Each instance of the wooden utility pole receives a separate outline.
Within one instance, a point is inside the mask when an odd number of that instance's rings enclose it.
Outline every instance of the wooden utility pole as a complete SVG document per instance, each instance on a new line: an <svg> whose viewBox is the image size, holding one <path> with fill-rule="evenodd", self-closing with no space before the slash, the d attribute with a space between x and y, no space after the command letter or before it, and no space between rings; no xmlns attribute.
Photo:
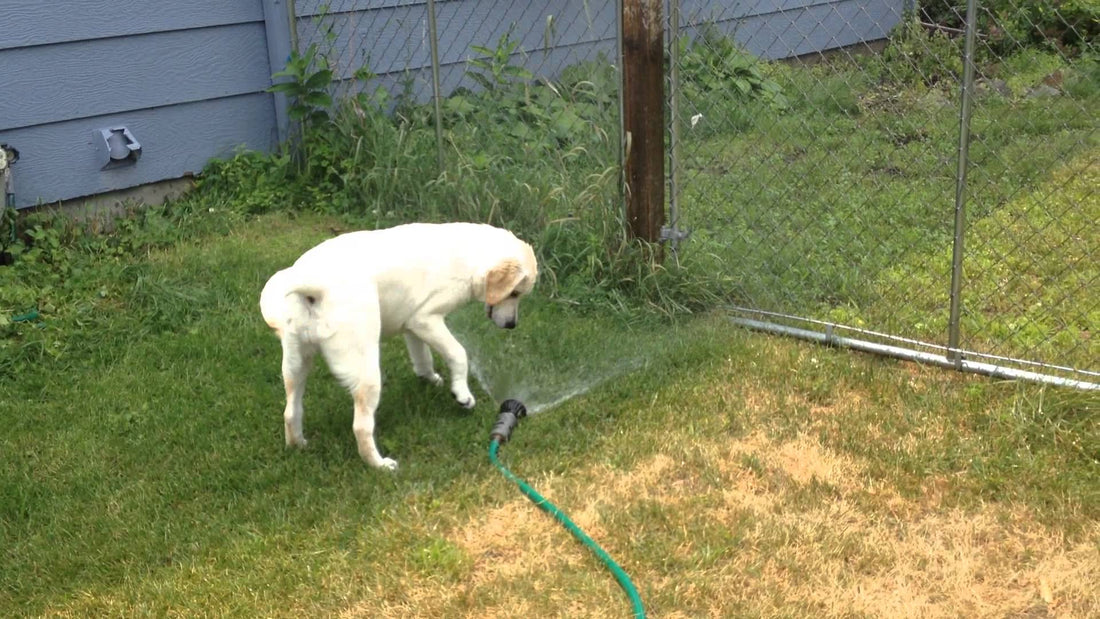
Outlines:
<svg viewBox="0 0 1100 619"><path fill-rule="evenodd" d="M622 0L622 56L624 156L624 173L626 188L626 212L629 231L634 237L653 242L658 242L665 221L664 206L665 175L664 170L664 67L663 0Z"/></svg>

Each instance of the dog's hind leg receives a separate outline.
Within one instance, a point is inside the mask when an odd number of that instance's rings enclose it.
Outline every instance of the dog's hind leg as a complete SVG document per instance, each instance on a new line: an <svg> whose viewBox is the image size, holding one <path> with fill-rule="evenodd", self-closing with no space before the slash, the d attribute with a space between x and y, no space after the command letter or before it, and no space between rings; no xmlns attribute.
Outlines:
<svg viewBox="0 0 1100 619"><path fill-rule="evenodd" d="M340 381L349 387L354 405L353 431L356 438L358 451L362 459L372 466L392 470L397 469L397 461L383 457L378 450L374 437L375 415L380 399L382 384L378 344L378 333L375 329L364 341L364 346L356 350L343 350L339 356L330 354L329 359L330 368Z"/></svg>
<svg viewBox="0 0 1100 619"><path fill-rule="evenodd" d="M302 430L303 406L303 398L308 374L312 366L313 358L316 351L313 345L300 342L288 333L282 339L283 354L282 371L286 396L286 406L284 412L285 440L288 447L305 447L307 443Z"/></svg>
<svg viewBox="0 0 1100 619"><path fill-rule="evenodd" d="M428 381L437 386L442 385L443 381L442 377L434 371L434 365L430 347L422 340L413 333L406 331L404 335L408 352L414 368L416 375Z"/></svg>
<svg viewBox="0 0 1100 619"><path fill-rule="evenodd" d="M381 384L381 375L376 358L372 371L369 371L362 381L352 389L352 393L354 404L354 413L353 430L357 440L359 454L371 466L393 470L397 469L397 462L392 459L383 457L378 450L374 439L375 413L380 398Z"/></svg>
<svg viewBox="0 0 1100 619"><path fill-rule="evenodd" d="M330 315L330 324L340 325L340 331L321 346L331 372L351 393L354 405L353 430L360 456L371 466L392 470L397 469L397 461L380 455L374 437L375 415L380 399L382 384L379 347L381 334L381 324L377 307L377 298L366 291L356 304L335 304L339 308Z"/></svg>
<svg viewBox="0 0 1100 619"><path fill-rule="evenodd" d="M466 351L449 330L441 316L431 316L409 326L410 330L421 340L426 343L444 358L450 370L451 386L452 393L460 405L466 408L473 408L476 402L468 386L468 359Z"/></svg>

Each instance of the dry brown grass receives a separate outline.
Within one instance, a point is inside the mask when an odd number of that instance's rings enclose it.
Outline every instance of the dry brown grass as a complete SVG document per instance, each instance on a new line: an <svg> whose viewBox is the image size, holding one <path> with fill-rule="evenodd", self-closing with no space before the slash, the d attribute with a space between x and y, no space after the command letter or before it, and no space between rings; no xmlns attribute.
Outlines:
<svg viewBox="0 0 1100 619"><path fill-rule="evenodd" d="M564 477L544 477L531 480L622 564L639 588L651 617L793 616L948 617L1100 617L1100 524L1094 522L1073 542L1020 505L987 503L971 509L946 506L942 500L948 480L930 476L921 495L908 497L869 473L865 462L829 448L808 433L781 440L757 430L738 437L700 439L700 432L668 434L658 449L625 470L603 462ZM344 616L476 616L500 617L545 616L548 606L556 616L610 617L627 615L628 603L601 565L551 519L525 500L516 498L475 519L456 523L442 534L470 559L469 567L453 586L413 577L406 581L400 604L361 601L349 608ZM716 406L739 406L762 413L775 410L775 392L712 385L699 396ZM808 404L812 419L842 415L862 405L862 394L823 404ZM899 442L897 450L914 449L937 434L933 426L926 435Z"/></svg>

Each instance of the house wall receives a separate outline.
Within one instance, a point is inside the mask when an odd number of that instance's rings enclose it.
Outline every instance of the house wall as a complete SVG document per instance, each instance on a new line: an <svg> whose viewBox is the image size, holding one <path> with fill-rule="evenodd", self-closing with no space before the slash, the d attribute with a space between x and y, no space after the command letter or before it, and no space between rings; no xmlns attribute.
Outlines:
<svg viewBox="0 0 1100 619"><path fill-rule="evenodd" d="M21 158L12 168L16 207L70 199L198 173L210 158L230 155L238 147L267 150L277 142L273 96L263 91L271 84L262 0L50 0L3 0L0 34L0 141L18 149ZM142 146L140 158L132 165L105 170L99 129L126 126Z"/></svg>
<svg viewBox="0 0 1100 619"><path fill-rule="evenodd" d="M612 0L436 0L441 86L445 96L459 86L474 86L464 75L470 59L481 57L471 46L496 47L501 36L511 31L512 39L521 42L512 60L540 76L553 77L563 68L584 60L595 60L601 51L608 59L616 57L617 3ZM394 92L406 76L412 77L414 94L422 101L431 96L429 29L425 0L297 0L296 9L300 49L314 43L329 60L342 84L337 89L347 93L363 87L351 78L357 69L366 65L377 77L367 87L382 85ZM681 0L681 27L690 35L700 24L711 23L732 36L753 55L770 59L786 58L883 39L902 17L904 0Z"/></svg>
<svg viewBox="0 0 1100 619"><path fill-rule="evenodd" d="M752 54L766 59L782 59L885 39L891 30L902 18L905 0L741 0L736 2L707 0L681 0L682 23L689 32L695 31L700 24L713 23L736 40Z"/></svg>
<svg viewBox="0 0 1100 619"><path fill-rule="evenodd" d="M441 90L446 95L459 86L472 87L476 84L464 77L469 59L482 56L470 48L477 45L495 49L501 37L510 31L512 39L520 42L512 61L540 76L554 77L563 67L596 57L600 51L612 59L616 52L616 2L608 0L437 0L436 7ZM302 49L313 43L328 57L337 78L345 81L337 90L352 91L363 85L354 83L351 76L364 64L378 77L366 87L384 86L392 92L401 92L403 80L412 77L413 91L418 100L425 101L431 96L429 25L425 0L298 0L296 7L299 44Z"/></svg>

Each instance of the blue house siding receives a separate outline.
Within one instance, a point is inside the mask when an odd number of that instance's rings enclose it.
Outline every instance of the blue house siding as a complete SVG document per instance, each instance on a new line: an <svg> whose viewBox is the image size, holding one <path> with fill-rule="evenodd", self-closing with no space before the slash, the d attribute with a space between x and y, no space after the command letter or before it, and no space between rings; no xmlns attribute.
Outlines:
<svg viewBox="0 0 1100 619"><path fill-rule="evenodd" d="M753 55L768 59L782 59L884 39L901 19L905 0L761 0L731 3L721 3L710 0L683 0L681 6L682 24L688 32L696 31L699 24L710 23L732 36Z"/></svg>
<svg viewBox="0 0 1100 619"><path fill-rule="evenodd" d="M465 76L468 61L479 55L470 48L474 45L495 48L501 36L512 30L512 39L521 42L515 61L539 75L555 77L562 68L595 57L600 50L614 58L617 28L614 2L594 0L555 0L528 2L509 0L451 0L435 2L439 42L441 88L445 94L460 86L474 86ZM427 6L424 0L391 1L371 0L347 0L328 3L318 0L300 0L297 5L299 45L303 48L313 43L328 57L337 78L348 82L337 86L342 91L360 88L351 78L357 69L366 65L379 78L367 88L382 85L393 90L409 70L414 78L414 93L422 101L431 96ZM552 29L547 29L547 16L552 16Z"/></svg>
<svg viewBox="0 0 1100 619"><path fill-rule="evenodd" d="M273 146L275 126L270 94L253 93L232 97L147 109L28 127L0 132L0 141L14 145L20 150L20 159L13 169L17 208L34 205L38 200L51 201L80 197L176 178L199 172L210 158L230 156L239 147L265 151ZM142 144L143 154L135 165L100 172L102 163L94 138L98 128L127 126Z"/></svg>
<svg viewBox="0 0 1100 619"><path fill-rule="evenodd" d="M16 207L75 198L182 176L199 171L209 158L230 154L237 146L268 151L276 142L276 123L272 96L265 92L271 77L262 0L193 0L187 4L168 0L74 0L56 1L4 0L4 28L0 35L0 141L18 148L22 157L13 169ZM141 158L133 165L103 171L98 129L127 126L142 146Z"/></svg>
<svg viewBox="0 0 1100 619"><path fill-rule="evenodd" d="M271 84L263 23L249 23L222 27L158 33L15 49L4 52L2 72L12 75L5 82L9 93L20 93L18 100L0 101L0 129L9 129L239 95L262 91Z"/></svg>
<svg viewBox="0 0 1100 619"><path fill-rule="evenodd" d="M478 56L471 46L495 47L501 36L512 29L512 38L521 42L513 60L540 76L555 77L564 67L586 60L594 60L600 51L613 59L616 52L616 2L608 0L536 0L522 3L514 0L440 0L436 2L442 89L445 95L457 87L473 85L463 78L469 60ZM297 7L299 41L302 48L313 43L328 57L337 78L346 81L337 88L343 92L363 87L351 78L356 70L366 65L379 78L367 88L380 84L392 90L408 72L415 78L415 94L423 101L431 95L427 8L425 0L299 0ZM901 19L905 0L681 0L681 25L689 35L706 22L732 36L752 54L769 59L781 59L883 39Z"/></svg>
<svg viewBox="0 0 1100 619"><path fill-rule="evenodd" d="M257 1L193 0L187 3L170 0L49 0L3 0L5 27L0 30L0 49L5 49L151 33L263 21L262 5Z"/></svg>

